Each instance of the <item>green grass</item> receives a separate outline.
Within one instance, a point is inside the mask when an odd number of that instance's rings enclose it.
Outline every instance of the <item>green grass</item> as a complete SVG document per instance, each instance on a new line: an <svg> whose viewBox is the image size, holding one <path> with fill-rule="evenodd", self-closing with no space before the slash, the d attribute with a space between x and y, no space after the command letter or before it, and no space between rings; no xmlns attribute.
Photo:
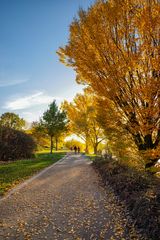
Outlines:
<svg viewBox="0 0 160 240"><path fill-rule="evenodd" d="M160 167L156 167L152 166L154 167L147 168L147 171L153 174L158 173L156 172L160 172Z"/></svg>
<svg viewBox="0 0 160 240"><path fill-rule="evenodd" d="M66 155L64 154L67 154L63 151L54 152L53 154L49 154L49 153L45 151L43 151L36 153L35 159L21 160L16 161L5 164L1 164L0 167L0 195L2 195L17 184L28 178L36 173L41 170L56 162Z"/></svg>
<svg viewBox="0 0 160 240"><path fill-rule="evenodd" d="M84 154L92 161L94 161L97 155L95 154Z"/></svg>

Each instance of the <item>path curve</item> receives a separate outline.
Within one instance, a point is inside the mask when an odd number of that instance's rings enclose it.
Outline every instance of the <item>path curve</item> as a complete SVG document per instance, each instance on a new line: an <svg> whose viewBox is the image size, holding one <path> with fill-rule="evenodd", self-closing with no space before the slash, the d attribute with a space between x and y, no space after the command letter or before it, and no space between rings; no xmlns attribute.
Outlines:
<svg viewBox="0 0 160 240"><path fill-rule="evenodd" d="M95 240L108 239L112 240L143 239L138 236L128 218L125 214L122 207L117 201L113 193L109 187L105 189L102 185L100 178L91 165L91 163L85 156L68 154L65 158L50 167L45 171L35 177L19 188L19 187L0 202L0 240L10 239L11 240L35 240L39 239L56 240Z"/></svg>

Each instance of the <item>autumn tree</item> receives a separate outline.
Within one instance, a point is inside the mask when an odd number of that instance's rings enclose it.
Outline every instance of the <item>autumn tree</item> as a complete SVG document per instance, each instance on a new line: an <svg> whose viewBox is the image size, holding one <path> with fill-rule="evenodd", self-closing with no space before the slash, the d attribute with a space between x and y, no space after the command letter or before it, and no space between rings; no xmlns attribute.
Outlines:
<svg viewBox="0 0 160 240"><path fill-rule="evenodd" d="M160 5L158 0L111 0L105 1L101 0L96 2L88 11L80 10L78 18L73 21L70 27L70 35L68 43L64 48L60 48L58 52L61 61L67 65L73 67L77 74L77 82L90 86L95 94L105 103L107 99L112 102L119 114L119 120L124 129L131 135L139 150L143 150L145 152L149 150L156 150L160 142L160 72L159 68L160 64ZM102 109L105 108L105 105L101 105Z"/></svg>
<svg viewBox="0 0 160 240"><path fill-rule="evenodd" d="M22 129L25 125L25 121L24 119L19 117L20 116L14 113L6 112L7 113L2 114L0 118L0 126L13 129L18 130L22 130Z"/></svg>
<svg viewBox="0 0 160 240"><path fill-rule="evenodd" d="M26 130L26 134L27 133L33 137L36 143L39 148L43 148L49 146L50 141L49 137L41 123L37 121L38 122L33 122L30 127L30 128Z"/></svg>
<svg viewBox="0 0 160 240"><path fill-rule="evenodd" d="M58 106L57 106L55 101L52 101L54 102L50 104L49 108L46 112L45 111L41 120L41 125L44 129L50 138L50 153L52 153L53 147L53 138L55 139L56 143L56 150L58 150L58 140L62 133L66 131L67 127L67 120L65 112L58 109Z"/></svg>
<svg viewBox="0 0 160 240"><path fill-rule="evenodd" d="M84 141L86 145L86 150L84 151L88 152L89 146L91 144L94 150L95 155L96 154L99 143L103 141L105 139L102 128L98 125L96 117L96 105L95 107L93 96L85 93L84 94L77 94L73 101L74 102L69 103L66 101L64 102L63 107L66 111L68 117L70 121L70 127L71 131L81 138Z"/></svg>
<svg viewBox="0 0 160 240"><path fill-rule="evenodd" d="M105 146L106 153L112 154L114 156L118 159L121 163L140 168L144 168L144 160L139 152L137 147L132 136L124 127L120 120L120 115L119 113L112 103L112 101L106 100L108 101L101 100L101 102L98 98L97 109L97 122L98 120L100 126L104 129L104 133L106 137L107 141L106 145ZM103 109L102 106L106 106Z"/></svg>

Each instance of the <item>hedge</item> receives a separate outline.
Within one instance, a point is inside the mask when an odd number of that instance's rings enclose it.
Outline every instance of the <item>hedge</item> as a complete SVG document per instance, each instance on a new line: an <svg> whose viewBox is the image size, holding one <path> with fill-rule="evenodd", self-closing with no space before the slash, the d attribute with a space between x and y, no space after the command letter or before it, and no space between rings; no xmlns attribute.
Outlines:
<svg viewBox="0 0 160 240"><path fill-rule="evenodd" d="M0 129L0 161L9 161L21 159L28 158L32 157L35 149L36 149L36 145L35 142L32 137L24 132L13 129L2 127Z"/></svg>

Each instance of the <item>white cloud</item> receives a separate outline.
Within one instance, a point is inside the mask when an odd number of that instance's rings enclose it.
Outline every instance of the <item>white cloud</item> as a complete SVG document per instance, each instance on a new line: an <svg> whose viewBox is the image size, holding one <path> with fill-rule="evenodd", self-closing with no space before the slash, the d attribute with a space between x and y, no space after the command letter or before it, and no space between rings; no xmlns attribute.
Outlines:
<svg viewBox="0 0 160 240"><path fill-rule="evenodd" d="M0 87L5 87L12 86L24 83L28 81L28 79L19 79L10 81L7 80L3 81L5 80L0 80Z"/></svg>
<svg viewBox="0 0 160 240"><path fill-rule="evenodd" d="M13 100L6 102L4 108L12 111L16 110L27 109L35 106L48 104L52 102L54 99L59 100L59 98L51 96L48 95L42 92L37 92L37 93L27 96L18 98L18 99Z"/></svg>
<svg viewBox="0 0 160 240"><path fill-rule="evenodd" d="M28 111L21 112L21 116L29 123L33 122L34 121L40 121L38 120L42 117L43 113L46 109L44 108L45 109L38 110L34 110L30 112Z"/></svg>

